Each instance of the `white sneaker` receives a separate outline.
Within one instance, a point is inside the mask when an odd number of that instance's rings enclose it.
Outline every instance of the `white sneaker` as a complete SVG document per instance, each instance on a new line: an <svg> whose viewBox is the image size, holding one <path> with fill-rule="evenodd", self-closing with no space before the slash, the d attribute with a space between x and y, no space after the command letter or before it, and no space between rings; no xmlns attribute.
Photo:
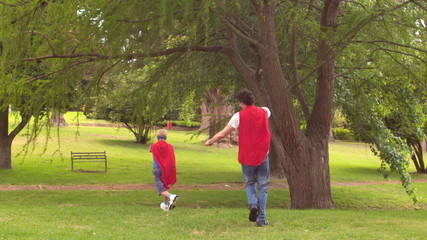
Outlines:
<svg viewBox="0 0 427 240"><path fill-rule="evenodd" d="M163 201L160 205L160 208L164 211L169 211L169 207L167 203L166 205Z"/></svg>
<svg viewBox="0 0 427 240"><path fill-rule="evenodd" d="M173 193L169 199L169 203L168 207L170 211L171 210L174 209L176 205L176 201L178 200L179 196L174 194Z"/></svg>

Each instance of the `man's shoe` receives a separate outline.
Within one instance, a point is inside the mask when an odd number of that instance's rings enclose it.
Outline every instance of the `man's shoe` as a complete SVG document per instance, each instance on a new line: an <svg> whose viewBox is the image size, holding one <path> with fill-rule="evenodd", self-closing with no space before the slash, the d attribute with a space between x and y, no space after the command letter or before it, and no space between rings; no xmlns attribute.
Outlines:
<svg viewBox="0 0 427 240"><path fill-rule="evenodd" d="M172 195L169 199L169 204L168 209L170 210L174 209L176 205L176 201L178 200L179 196L177 195Z"/></svg>
<svg viewBox="0 0 427 240"><path fill-rule="evenodd" d="M249 219L251 222L255 222L257 218L258 214L258 206L255 204L254 204L250 206L250 210Z"/></svg>
<svg viewBox="0 0 427 240"><path fill-rule="evenodd" d="M256 221L256 225L259 227L263 227L264 226L269 225L269 222L265 220L259 220L261 221Z"/></svg>

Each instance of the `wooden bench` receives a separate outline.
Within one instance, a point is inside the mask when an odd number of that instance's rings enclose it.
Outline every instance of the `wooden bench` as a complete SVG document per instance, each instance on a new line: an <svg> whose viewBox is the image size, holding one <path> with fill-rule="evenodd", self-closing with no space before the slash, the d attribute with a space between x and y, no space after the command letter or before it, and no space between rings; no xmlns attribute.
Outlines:
<svg viewBox="0 0 427 240"><path fill-rule="evenodd" d="M107 172L107 158L106 151L100 152L75 152L71 151L71 171L75 170L74 169L74 163L81 162L104 162L105 166L105 172Z"/></svg>

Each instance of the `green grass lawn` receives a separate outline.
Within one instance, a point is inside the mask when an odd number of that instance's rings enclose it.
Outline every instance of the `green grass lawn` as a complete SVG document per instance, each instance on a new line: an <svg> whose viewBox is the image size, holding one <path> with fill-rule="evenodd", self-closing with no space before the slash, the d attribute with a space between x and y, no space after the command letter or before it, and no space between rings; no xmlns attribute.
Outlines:
<svg viewBox="0 0 427 240"><path fill-rule="evenodd" d="M289 190L285 189L270 189L267 212L270 225L259 229L247 220L246 198L244 190L211 190L197 189L176 191L180 196L177 208L169 212L162 212L159 207L161 198L153 191L0 191L0 239L192 239L425 239L427 219L425 201L415 206L399 184L389 184L377 170L380 163L365 144L339 141L330 143L330 159L331 181L335 183L369 181L378 181L383 184L346 186L331 185L335 209L327 210L290 210ZM125 183L153 183L151 171L152 158L147 145L136 144L131 133L120 127L71 126L59 129L60 142L55 129L47 139L45 132L34 147L25 155L15 156L24 146L27 135L22 132L14 142L13 149L14 155L13 170L0 170L0 184L29 185L116 184ZM191 140L192 132L177 131L171 130L167 139L175 148L178 172L178 184L204 184L242 181L240 166L237 162L237 148L204 147L205 134ZM109 164L108 173L102 173L103 165L81 163L74 168L96 172L70 172L70 151L101 151L107 150ZM427 183L414 183L419 197L427 198ZM427 179L427 176L414 174L413 179ZM73 123L74 116L67 114L68 121ZM86 119L79 119L80 123L94 123ZM397 176L392 175L391 180L398 180Z"/></svg>
<svg viewBox="0 0 427 240"><path fill-rule="evenodd" d="M118 127L100 127L71 125L67 127L51 129L48 138L44 132L34 145L30 144L27 154L22 150L28 135L25 130L15 139L13 146L13 171L0 171L0 181L4 184L48 184L57 185L83 183L93 184L110 183L152 183L151 169L152 163L152 157L149 151L149 146L135 143L133 135L126 129ZM171 130L167 141L174 145L177 159L178 184L194 184L242 181L240 166L237 162L237 147L231 148L206 147L202 144L208 137L204 134L194 137L195 132L179 131ZM330 169L332 182L365 181L380 181L384 180L382 175L377 172L380 162L378 158L372 154L367 145L362 143L344 142L337 141L330 143ZM103 163L78 163L74 166L77 172L71 172L70 157L70 151L103 151L107 151L108 159L108 172L95 174L78 172L79 170L90 171L103 171ZM106 123L101 120L89 120L80 115L78 123ZM76 124L77 120L74 113L66 114L69 123ZM391 180L398 180L397 176L391 175ZM413 178L426 178L414 174ZM410 171L415 171L412 166Z"/></svg>
<svg viewBox="0 0 427 240"><path fill-rule="evenodd" d="M400 197L392 196L385 198L388 194L373 194L380 187L372 188L364 186L354 192L342 187L334 189L334 193L343 197L335 202L339 208L331 210L290 210L284 206L288 194L286 190L271 190L267 212L270 225L259 229L246 219L248 211L244 208L245 194L243 190L204 190L178 191L181 198L177 207L173 211L163 212L158 206L161 200L151 191L34 191L0 192L0 239L425 239L427 219L425 210L401 209L406 203ZM351 209L340 208L346 205L350 199ZM373 193L368 199L363 199L365 194Z"/></svg>
<svg viewBox="0 0 427 240"><path fill-rule="evenodd" d="M28 135L25 131L18 136L14 142L13 147L14 155L21 152L20 156L14 158L12 171L0 171L0 181L4 184L50 184L57 185L83 183L93 184L116 183L152 183L152 156L149 150L149 145L136 144L133 136L127 129L118 127L71 126L57 129L51 129L50 136L46 138L46 132L37 140L36 146L30 145L26 155L22 150ZM169 131L168 142L174 146L177 160L178 184L210 183L214 182L241 181L240 167L236 161L237 148L225 149L220 149L216 147L205 147L202 143L206 138L206 134L191 138L197 132ZM108 173L97 174L77 172L78 170L91 171L103 171L103 163L79 163L75 165L76 172L71 172L70 151L107 151L108 161ZM78 120L81 123L89 120ZM74 123L73 118L68 121Z"/></svg>

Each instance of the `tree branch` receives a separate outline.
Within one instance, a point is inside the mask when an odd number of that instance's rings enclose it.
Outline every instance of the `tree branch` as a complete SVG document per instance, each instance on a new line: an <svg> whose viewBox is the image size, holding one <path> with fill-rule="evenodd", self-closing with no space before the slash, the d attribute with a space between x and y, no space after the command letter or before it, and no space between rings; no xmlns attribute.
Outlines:
<svg viewBox="0 0 427 240"><path fill-rule="evenodd" d="M316 6L310 2L302 1L301 2L301 3L307 5L316 10L319 12L323 11L322 10L322 9Z"/></svg>
<svg viewBox="0 0 427 240"><path fill-rule="evenodd" d="M342 0L342 2L350 3L354 3L353 4L361 6L364 10L366 10L366 6L359 2L350 0Z"/></svg>
<svg viewBox="0 0 427 240"><path fill-rule="evenodd" d="M103 71L101 73L98 79L98 85L104 75L110 70L120 63L122 61L120 60L117 61Z"/></svg>
<svg viewBox="0 0 427 240"><path fill-rule="evenodd" d="M255 36L256 39L259 39L259 36L257 32L253 29L245 22L240 18L234 14L230 14L230 17L234 20L235 20L237 24L238 24L247 32L249 36Z"/></svg>
<svg viewBox="0 0 427 240"><path fill-rule="evenodd" d="M368 41L363 43L367 43L374 44L380 43L384 43L396 46L402 47L419 51L425 53L427 53L427 50L422 49L411 46L398 43L384 40L375 40L373 41ZM356 41L356 43L360 42L361 41Z"/></svg>
<svg viewBox="0 0 427 240"><path fill-rule="evenodd" d="M30 0L28 1L15 4L9 4L2 1L0 1L0 4L3 5L11 7L17 7L22 6L29 3L34 1L35 0Z"/></svg>
<svg viewBox="0 0 427 240"><path fill-rule="evenodd" d="M362 30L362 28L373 21L378 17L383 15L387 12L383 10L382 10L377 13L372 15L368 18L361 21L357 26L347 33L343 39L335 44L336 45L340 46L340 47L336 49L336 53L339 53L343 51L351 42L350 40L354 38L358 32ZM392 12L395 10L399 9L404 6L410 3L408 2L404 2L388 10L388 12Z"/></svg>
<svg viewBox="0 0 427 240"><path fill-rule="evenodd" d="M197 46L179 47L167 49L155 52L147 53L132 53L124 54L108 55L104 55L97 53L83 53L61 54L55 54L23 59L21 60L28 61L37 61L49 59L56 59L77 58L84 58L91 57L103 60L120 59L118 58L127 59L132 59L148 57L155 57L166 56L171 55L177 53L181 53L189 51L215 52L221 52L223 53L229 50L229 47L221 45L216 45L214 46Z"/></svg>
<svg viewBox="0 0 427 240"><path fill-rule="evenodd" d="M250 27L245 24L244 23L241 29L240 27L237 23L243 23L243 21L237 19L239 19L239 18L235 16L231 15L231 19L236 20L236 23L232 21L232 20L227 17L223 15L216 9L215 9L219 16L222 21L235 33L240 37L244 39L252 44L256 46L260 46L260 42L250 37L249 35L254 34L256 35L254 36L258 36ZM249 31L247 32L244 30L248 30ZM247 29L251 29L252 30L249 30Z"/></svg>
<svg viewBox="0 0 427 240"><path fill-rule="evenodd" d="M229 30L229 38L228 40L230 44L229 51L223 51L223 52L229 59L238 72L243 76L243 79L250 79L255 76L254 75L255 71L246 63L239 53L236 36L234 32L234 31Z"/></svg>
<svg viewBox="0 0 427 240"><path fill-rule="evenodd" d="M299 79L299 81L290 86L287 87L287 89L292 89L296 88L299 85L305 81L314 73L321 67L323 63L320 63L307 73L304 77Z"/></svg>
<svg viewBox="0 0 427 240"><path fill-rule="evenodd" d="M374 61L373 60L372 56L371 58L370 56L369 58L361 62L355 66L351 68L344 72L337 74L334 75L334 78L337 78L345 75L350 73L351 72L355 70L361 66L367 63L368 62Z"/></svg>
<svg viewBox="0 0 427 240"><path fill-rule="evenodd" d="M8 137L10 140L11 141L16 137L27 124L30 120L31 119L31 115L26 115L21 113L21 120L19 124L12 130L8 136Z"/></svg>
<svg viewBox="0 0 427 240"><path fill-rule="evenodd" d="M87 59L85 60L78 60L63 68L59 70L50 72L40 75L37 76L27 81L28 83L31 82L41 79L42 79L48 76L55 74L59 72L67 71L67 70L79 65L85 64L90 62L97 61L93 59Z"/></svg>
<svg viewBox="0 0 427 240"><path fill-rule="evenodd" d="M44 34L39 32L33 31L26 31L29 33L33 35L38 35L36 34L40 35L44 38L45 38L48 44L50 49L51 49L52 53L52 55L56 55L55 50L53 47L53 46L50 40L47 35Z"/></svg>
<svg viewBox="0 0 427 240"><path fill-rule="evenodd" d="M120 21L122 21L126 23L136 24L137 23L143 23L150 22L157 19L161 18L163 16L158 15L157 16L153 16L152 18L143 19L141 20L133 20L125 19Z"/></svg>
<svg viewBox="0 0 427 240"><path fill-rule="evenodd" d="M291 58L291 62L293 77L293 82L297 83L298 81L299 83L299 77L297 69L297 29L296 14L294 11L291 16L293 24L292 26L291 41L290 54ZM306 120L307 121L310 115L310 110L308 104L306 100L303 92L300 86L301 85L297 85L295 90L296 92L297 98L300 103L302 109ZM299 0L294 0L294 7L297 8L299 4Z"/></svg>
<svg viewBox="0 0 427 240"><path fill-rule="evenodd" d="M137 133L131 125L130 127L130 124L126 122L122 122L122 125L134 134L135 138L137 135Z"/></svg>
<svg viewBox="0 0 427 240"><path fill-rule="evenodd" d="M415 0L411 0L412 3L416 5L422 9L427 12L427 8L421 5L421 3L419 3L419 2Z"/></svg>
<svg viewBox="0 0 427 240"><path fill-rule="evenodd" d="M379 50L382 50L388 52L392 52L397 53L408 56L415 58L426 64L427 64L427 60L425 60L414 54L412 54L396 50L384 48L379 48Z"/></svg>
<svg viewBox="0 0 427 240"><path fill-rule="evenodd" d="M126 23L133 23L131 24L139 23L143 23L150 22L154 20L156 20L160 18L165 17L165 15L156 15L149 18L137 20L133 20L127 19L120 20L118 21L122 21ZM186 11L188 9L184 9L186 10L174 11L174 15L175 14L181 13ZM200 8L192 8L191 11L195 11L199 9Z"/></svg>
<svg viewBox="0 0 427 240"><path fill-rule="evenodd" d="M385 53L390 56L393 60L403 68L407 70L407 72L411 74L412 75L414 79L419 80L422 85L426 86L424 79L422 80L418 78L417 74L413 73L413 71L412 70L407 67L409 66L407 66L397 59L396 58L396 57L387 52Z"/></svg>

